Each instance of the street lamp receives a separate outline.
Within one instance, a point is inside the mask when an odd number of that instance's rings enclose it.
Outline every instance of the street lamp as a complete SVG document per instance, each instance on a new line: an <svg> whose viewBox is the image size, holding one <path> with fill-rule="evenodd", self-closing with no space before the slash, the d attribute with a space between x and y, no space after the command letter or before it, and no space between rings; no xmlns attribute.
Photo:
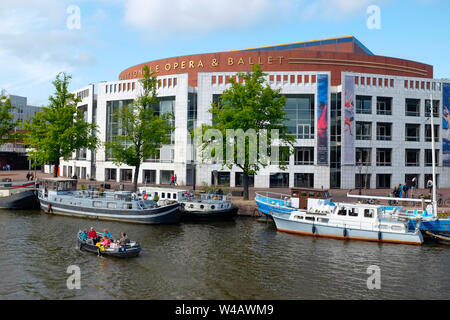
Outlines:
<svg viewBox="0 0 450 320"><path fill-rule="evenodd" d="M361 195L362 181L362 174L361 176L362 165L361 160L359 160L356 165L357 165L357 166L359 173L359 195Z"/></svg>

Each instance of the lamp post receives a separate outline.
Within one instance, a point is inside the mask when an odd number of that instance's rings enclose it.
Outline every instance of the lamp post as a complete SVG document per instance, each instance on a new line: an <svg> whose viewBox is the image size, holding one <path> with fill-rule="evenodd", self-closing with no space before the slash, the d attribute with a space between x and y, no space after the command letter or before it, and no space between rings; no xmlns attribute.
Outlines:
<svg viewBox="0 0 450 320"><path fill-rule="evenodd" d="M359 195L363 194L361 193L362 185L362 174L361 176L362 165L361 160L359 160L356 165L357 165L357 166L359 173Z"/></svg>

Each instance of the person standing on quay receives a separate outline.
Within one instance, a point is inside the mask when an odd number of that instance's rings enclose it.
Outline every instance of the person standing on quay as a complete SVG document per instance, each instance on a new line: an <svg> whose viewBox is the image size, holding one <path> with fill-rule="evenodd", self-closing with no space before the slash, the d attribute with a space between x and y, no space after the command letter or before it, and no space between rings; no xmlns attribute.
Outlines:
<svg viewBox="0 0 450 320"><path fill-rule="evenodd" d="M175 178L173 174L172 174L170 179L171 181L170 180L170 185L174 185L175 183Z"/></svg>

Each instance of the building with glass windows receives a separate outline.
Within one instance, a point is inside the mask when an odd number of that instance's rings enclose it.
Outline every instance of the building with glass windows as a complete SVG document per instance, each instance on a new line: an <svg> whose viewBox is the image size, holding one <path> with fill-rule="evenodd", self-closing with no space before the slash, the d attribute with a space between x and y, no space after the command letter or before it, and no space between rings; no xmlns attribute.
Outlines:
<svg viewBox="0 0 450 320"><path fill-rule="evenodd" d="M169 184L171 174L176 174L178 185L220 184L233 187L242 185L242 174L236 166L231 171L218 164L203 164L193 147L189 130L199 125L211 123L210 107L230 85L226 80L240 72L251 71L253 64L260 64L270 86L281 91L287 98L285 110L290 120L286 123L296 140L294 154L290 156L287 169L282 170L274 163L250 178L250 185L263 188L274 187L356 188L360 186L370 188L392 188L396 184L408 182L415 176L420 187L424 187L432 174L430 99L432 95L436 148L437 182L439 187L450 187L450 155L448 122L450 89L449 80L433 79L433 67L424 63L375 55L353 36L344 37L206 54L201 54L156 60L131 67L120 73L118 81L100 82L95 93L93 84L75 92L84 98L80 105L86 112L86 121L94 121L99 125L98 135L102 141L108 141L121 132L120 124L114 122L112 115L117 109L125 107L139 95L142 66L147 65L158 77L159 113L173 113L175 130L171 135L171 144L163 147L157 156L146 160L140 168L139 183ZM116 165L103 147L96 150L82 150L73 154L72 159L62 160L60 175L71 176L76 173L81 178L92 177L99 181L131 181L134 168Z"/></svg>

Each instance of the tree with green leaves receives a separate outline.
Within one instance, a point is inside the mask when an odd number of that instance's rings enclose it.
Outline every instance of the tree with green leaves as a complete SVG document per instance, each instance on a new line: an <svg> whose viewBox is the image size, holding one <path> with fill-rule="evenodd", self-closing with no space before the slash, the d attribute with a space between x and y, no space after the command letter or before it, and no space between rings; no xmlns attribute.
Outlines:
<svg viewBox="0 0 450 320"><path fill-rule="evenodd" d="M155 73L150 73L149 66L143 66L143 78L139 80L142 86L142 93L129 105L118 110L112 115L118 123L122 133L117 135L112 140L105 143L106 148L113 158L113 162L117 165L125 164L130 166L135 167L133 182L134 191L136 192L140 166L144 160L149 158L158 154L160 148L165 144L170 144L170 133L174 128L171 124L172 114L163 114L159 115L155 108L159 103L156 91L157 85L157 81Z"/></svg>
<svg viewBox="0 0 450 320"><path fill-rule="evenodd" d="M23 124L23 129L27 131L24 141L30 148L34 148L29 154L29 159L36 159L37 164L52 163L55 165L54 177L58 176L58 171L61 158L69 158L74 151L84 148L95 149L98 145L98 139L95 134L97 128L96 124L86 122L82 111L76 106L82 99L69 92L68 87L72 76L60 72L53 83L55 90L54 96L50 96L48 106L43 106L41 112L37 112L34 116Z"/></svg>
<svg viewBox="0 0 450 320"><path fill-rule="evenodd" d="M248 186L249 175L256 174L262 167L266 167L269 163L268 158L277 159L277 163L282 170L286 169L286 159L292 152L295 139L285 124L288 119L284 110L286 98L280 94L280 90L274 90L266 83L264 78L267 74L263 73L260 66L255 64L251 73L237 73L237 80L228 78L231 87L223 92L218 103L214 103L209 111L213 117L211 125L203 125L201 129L201 142L196 137L196 142L200 145L203 161L217 156L217 152L227 156L227 160L221 164L231 169L236 166L242 170L243 176L244 199L248 200L249 194ZM222 151L214 147L211 151L209 148L218 142ZM281 154L273 155L272 150L281 151ZM213 134L206 134L213 131ZM274 148L275 144L279 148Z"/></svg>
<svg viewBox="0 0 450 320"><path fill-rule="evenodd" d="M10 99L5 96L0 96L0 136L1 138L0 145L14 141L18 136L18 132L13 132L14 128L18 126L18 121L14 121L14 115L10 112L16 108L10 104Z"/></svg>

